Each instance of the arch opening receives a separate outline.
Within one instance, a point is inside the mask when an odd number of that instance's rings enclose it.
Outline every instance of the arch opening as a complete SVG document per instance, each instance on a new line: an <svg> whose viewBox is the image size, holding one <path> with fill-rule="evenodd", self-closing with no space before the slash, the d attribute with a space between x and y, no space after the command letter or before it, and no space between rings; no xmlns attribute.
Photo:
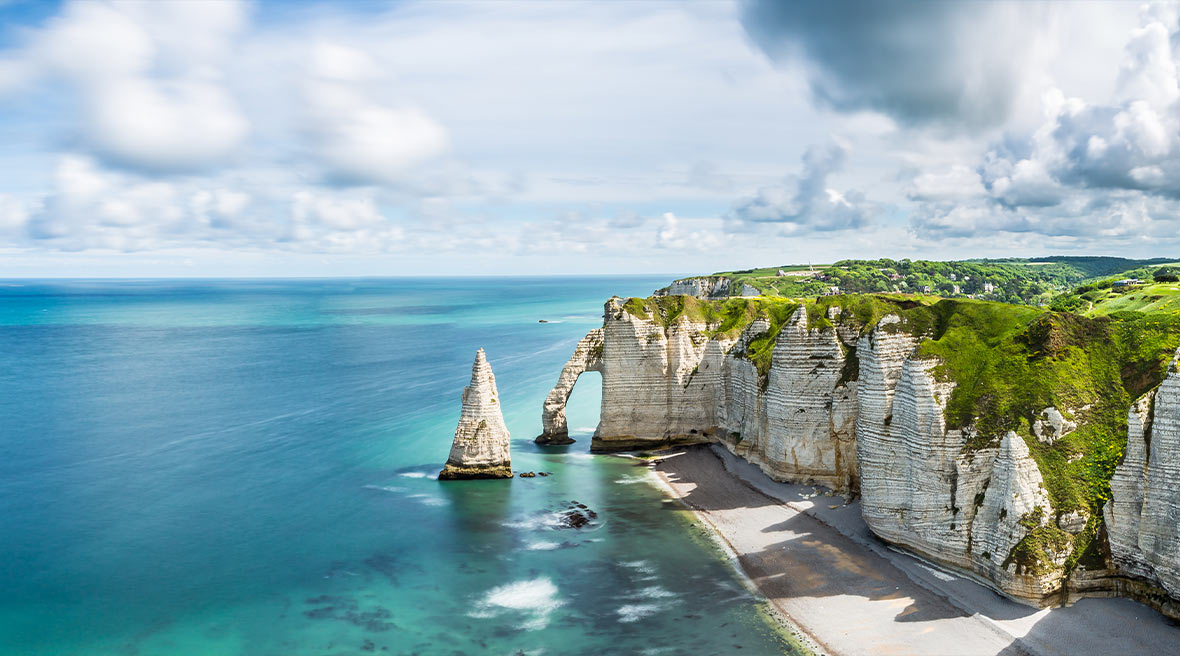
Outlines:
<svg viewBox="0 0 1180 656"><path fill-rule="evenodd" d="M593 435L597 432L601 417L602 377L600 373L595 371L587 371L580 376L577 383L571 392L566 405L567 435L572 442L585 441L588 445Z"/></svg>
<svg viewBox="0 0 1180 656"><path fill-rule="evenodd" d="M587 371L602 372L603 329L599 328L593 330L580 340L573 354L564 367L556 384L552 389L545 400L542 412L543 433L534 440L537 444L556 445L573 443L570 434L566 411L571 394L580 376ZM601 384L599 388L601 395Z"/></svg>

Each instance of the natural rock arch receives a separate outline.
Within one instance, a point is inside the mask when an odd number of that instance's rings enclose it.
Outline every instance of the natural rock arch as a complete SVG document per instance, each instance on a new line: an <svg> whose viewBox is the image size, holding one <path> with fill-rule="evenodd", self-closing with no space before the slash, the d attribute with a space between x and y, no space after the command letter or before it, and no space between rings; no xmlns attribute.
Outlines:
<svg viewBox="0 0 1180 656"><path fill-rule="evenodd" d="M548 395L545 401L542 414L543 432L534 441L539 444L554 445L572 444L574 440L569 437L565 410L568 399L580 375L587 371L603 372L603 358L604 330L600 328L591 331L579 342L573 354L564 366L557 382Z"/></svg>

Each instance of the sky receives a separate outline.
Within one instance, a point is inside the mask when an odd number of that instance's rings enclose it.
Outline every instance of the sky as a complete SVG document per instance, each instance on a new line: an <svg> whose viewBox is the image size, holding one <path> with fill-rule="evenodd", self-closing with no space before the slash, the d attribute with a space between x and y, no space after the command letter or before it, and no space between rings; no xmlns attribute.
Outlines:
<svg viewBox="0 0 1180 656"><path fill-rule="evenodd" d="M185 2L0 2L0 277L303 276L686 273L869 257L941 259L1072 254L1148 257L1180 255L1180 6L1123 2L698 1L694 2Z"/></svg>

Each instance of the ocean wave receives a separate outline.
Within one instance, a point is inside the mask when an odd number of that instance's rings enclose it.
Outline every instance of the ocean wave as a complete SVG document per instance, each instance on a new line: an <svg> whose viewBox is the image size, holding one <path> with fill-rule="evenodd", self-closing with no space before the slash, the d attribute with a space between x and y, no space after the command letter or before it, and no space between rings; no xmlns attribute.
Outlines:
<svg viewBox="0 0 1180 656"><path fill-rule="evenodd" d="M395 493L399 493L408 491L407 488L395 486L366 485L365 485L362 488L386 492Z"/></svg>
<svg viewBox="0 0 1180 656"><path fill-rule="evenodd" d="M676 598L676 594L658 585L646 587L632 594L626 596L627 598L646 599L663 599Z"/></svg>
<svg viewBox="0 0 1180 656"><path fill-rule="evenodd" d="M656 573L654 569L647 560L637 560L635 561L625 561L618 563L623 567L633 569L642 574L653 575Z"/></svg>
<svg viewBox="0 0 1180 656"><path fill-rule="evenodd" d="M542 512L526 518L507 521L501 523L502 526L513 529L526 530L556 529L561 528L564 513L558 512Z"/></svg>
<svg viewBox="0 0 1180 656"><path fill-rule="evenodd" d="M626 623L634 622L662 611L668 608L669 604L665 603L640 603L638 604L627 604L622 606L616 610L619 622Z"/></svg>
<svg viewBox="0 0 1180 656"><path fill-rule="evenodd" d="M534 579L518 581L492 588L467 615L474 618L493 618L509 612L521 613L525 615L523 621L518 625L521 630L539 630L548 626L550 614L565 604L558 596L558 589L547 576Z"/></svg>
<svg viewBox="0 0 1180 656"><path fill-rule="evenodd" d="M414 499L427 506L445 506L450 503L445 499L425 494L418 493L420 494L414 494L408 495L408 498Z"/></svg>
<svg viewBox="0 0 1180 656"><path fill-rule="evenodd" d="M535 551L542 551L553 550L561 548L562 544L557 542L547 541L536 541L528 544L525 548L526 550Z"/></svg>
<svg viewBox="0 0 1180 656"><path fill-rule="evenodd" d="M430 475L424 472L403 472L398 475L407 478L428 478Z"/></svg>

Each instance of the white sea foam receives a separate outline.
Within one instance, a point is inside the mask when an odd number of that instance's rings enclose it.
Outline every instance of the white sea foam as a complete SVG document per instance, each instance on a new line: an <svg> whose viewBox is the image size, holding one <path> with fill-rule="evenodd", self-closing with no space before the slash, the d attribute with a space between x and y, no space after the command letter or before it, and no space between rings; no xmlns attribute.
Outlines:
<svg viewBox="0 0 1180 656"><path fill-rule="evenodd" d="M561 525L562 513L542 513L521 519L503 522L501 525L507 528L526 530L555 529Z"/></svg>
<svg viewBox="0 0 1180 656"><path fill-rule="evenodd" d="M549 541L535 541L537 542L532 542L526 545L526 550L537 551L555 550L561 547L561 543Z"/></svg>
<svg viewBox="0 0 1180 656"><path fill-rule="evenodd" d="M429 474L422 472L404 472L399 474L400 476L408 478L428 478Z"/></svg>
<svg viewBox="0 0 1180 656"><path fill-rule="evenodd" d="M655 574L655 570L651 566L649 562L645 560L638 560L634 561L624 561L619 563L621 566L636 570L638 572L645 574Z"/></svg>
<svg viewBox="0 0 1180 656"><path fill-rule="evenodd" d="M625 477L615 480L614 483L619 484L627 485L652 482L650 478L646 476L639 476L637 477Z"/></svg>
<svg viewBox="0 0 1180 656"><path fill-rule="evenodd" d="M418 501L424 505L431 506L444 506L448 505L448 501L442 498L436 497L430 495L418 493L420 494L412 494L408 497Z"/></svg>
<svg viewBox="0 0 1180 656"><path fill-rule="evenodd" d="M626 604L615 610L619 617L618 621L624 623L629 623L638 621L643 618L653 615L667 608L668 604L664 603L641 603L637 604Z"/></svg>
<svg viewBox="0 0 1180 656"><path fill-rule="evenodd" d="M523 630L539 630L548 626L550 614L565 603L558 597L558 590L548 577L540 577L535 579L518 581L493 588L480 600L468 615L477 618L492 618L508 612L522 613L525 617L518 627Z"/></svg>
<svg viewBox="0 0 1180 656"><path fill-rule="evenodd" d="M643 588L632 595L628 595L629 598L650 599L664 599L675 598L676 594L658 585Z"/></svg>
<svg viewBox="0 0 1180 656"><path fill-rule="evenodd" d="M395 486L364 485L364 489L368 489L388 492L393 493L397 493L406 492L407 488Z"/></svg>

